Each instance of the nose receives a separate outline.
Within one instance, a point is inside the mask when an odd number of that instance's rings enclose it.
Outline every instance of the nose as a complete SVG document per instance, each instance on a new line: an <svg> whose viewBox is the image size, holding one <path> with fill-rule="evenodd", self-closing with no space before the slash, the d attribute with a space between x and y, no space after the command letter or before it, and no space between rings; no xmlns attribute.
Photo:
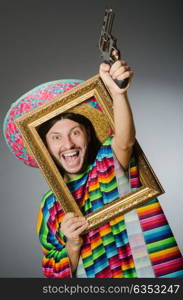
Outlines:
<svg viewBox="0 0 183 300"><path fill-rule="evenodd" d="M62 147L62 151L68 150L74 148L75 146L75 145L72 139L68 136L66 136L65 138L64 136Z"/></svg>

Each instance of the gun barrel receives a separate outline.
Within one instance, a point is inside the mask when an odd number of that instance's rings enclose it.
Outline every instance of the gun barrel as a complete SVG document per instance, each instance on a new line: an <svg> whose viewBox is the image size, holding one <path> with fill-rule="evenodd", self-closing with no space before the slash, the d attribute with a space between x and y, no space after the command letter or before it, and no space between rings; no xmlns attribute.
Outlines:
<svg viewBox="0 0 183 300"><path fill-rule="evenodd" d="M114 15L115 17L114 13L111 8L110 9L106 9L105 12L103 25L103 29L104 31L107 35L111 35L112 28L114 19Z"/></svg>
<svg viewBox="0 0 183 300"><path fill-rule="evenodd" d="M115 15L112 9L110 8L106 9L105 10L104 20L103 22L102 29L99 41L99 48L105 61L113 61L112 52L116 47L116 43L117 39L113 36L111 35L114 18Z"/></svg>

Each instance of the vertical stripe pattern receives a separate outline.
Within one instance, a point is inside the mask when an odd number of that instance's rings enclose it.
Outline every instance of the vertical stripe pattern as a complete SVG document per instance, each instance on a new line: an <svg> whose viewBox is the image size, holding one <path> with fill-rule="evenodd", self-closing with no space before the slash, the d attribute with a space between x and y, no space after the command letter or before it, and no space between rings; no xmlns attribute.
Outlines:
<svg viewBox="0 0 183 300"><path fill-rule="evenodd" d="M131 221L125 222L126 215L115 218L108 223L90 232L84 236L84 242L81 251L82 263L87 277L92 278L131 278L140 276L145 273L148 263L144 265L140 263L141 267L136 268L138 255L140 261L144 255L149 257L149 266L152 265L152 276L161 277L182 277L183 263L181 255L166 219L156 198L137 209L138 224L141 229L141 234L138 240L138 233L130 232L127 228ZM85 172L67 182L68 187L84 215L88 214L95 211L99 208L119 197L118 185L116 177L115 164L111 146L112 136L104 142L97 155L95 162L87 168ZM48 277L72 277L69 259L65 246L66 238L60 230L60 225L64 216L64 213L60 204L55 198L51 190L43 198L38 221L38 232L44 255L43 260L43 273ZM135 159L133 158L130 164L129 175L130 188L133 190L139 187L140 183ZM133 253L135 248L139 240L143 249L142 254L139 246L134 260ZM141 268L141 272L144 266L144 273L138 273ZM123 181L121 188L125 186ZM143 252L145 248L146 254Z"/></svg>

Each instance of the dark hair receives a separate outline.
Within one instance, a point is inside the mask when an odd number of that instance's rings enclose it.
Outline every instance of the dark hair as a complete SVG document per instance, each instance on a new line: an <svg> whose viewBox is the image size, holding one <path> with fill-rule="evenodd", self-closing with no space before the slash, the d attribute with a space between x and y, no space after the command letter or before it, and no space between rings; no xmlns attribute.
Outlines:
<svg viewBox="0 0 183 300"><path fill-rule="evenodd" d="M87 165L93 163L96 157L98 151L101 145L101 143L96 134L95 130L91 121L83 115L74 113L63 113L59 115L58 115L44 123L39 126L38 131L38 132L44 143L47 147L46 136L46 134L55 123L63 119L69 119L74 121L82 125L85 129L88 137L88 141L87 154L86 161ZM62 173L64 172L63 171L55 160L54 158L53 158L58 167L61 172Z"/></svg>

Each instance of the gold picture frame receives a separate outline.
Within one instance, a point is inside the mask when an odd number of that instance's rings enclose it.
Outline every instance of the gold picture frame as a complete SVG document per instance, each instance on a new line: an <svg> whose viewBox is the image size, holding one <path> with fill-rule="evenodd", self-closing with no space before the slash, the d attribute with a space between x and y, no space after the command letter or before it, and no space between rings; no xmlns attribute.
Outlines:
<svg viewBox="0 0 183 300"><path fill-rule="evenodd" d="M95 75L95 76L64 93L56 97L51 101L38 107L16 119L15 122L23 137L27 149L34 157L42 173L51 189L63 208L65 212L75 212L78 216L82 216L82 213L71 194L52 158L38 133L38 127L42 124L60 113L72 110L79 105L83 105L84 102L92 97L96 99L103 111L105 118L112 129L114 129L114 125L112 103L110 94L99 75ZM129 193L124 196L117 199L111 203L98 210L87 215L86 217L89 223L89 226L86 232L92 230L116 217L125 213L141 205L147 201L164 193L164 191L159 181L138 142L136 140L135 149L140 179L142 186L137 190Z"/></svg>

